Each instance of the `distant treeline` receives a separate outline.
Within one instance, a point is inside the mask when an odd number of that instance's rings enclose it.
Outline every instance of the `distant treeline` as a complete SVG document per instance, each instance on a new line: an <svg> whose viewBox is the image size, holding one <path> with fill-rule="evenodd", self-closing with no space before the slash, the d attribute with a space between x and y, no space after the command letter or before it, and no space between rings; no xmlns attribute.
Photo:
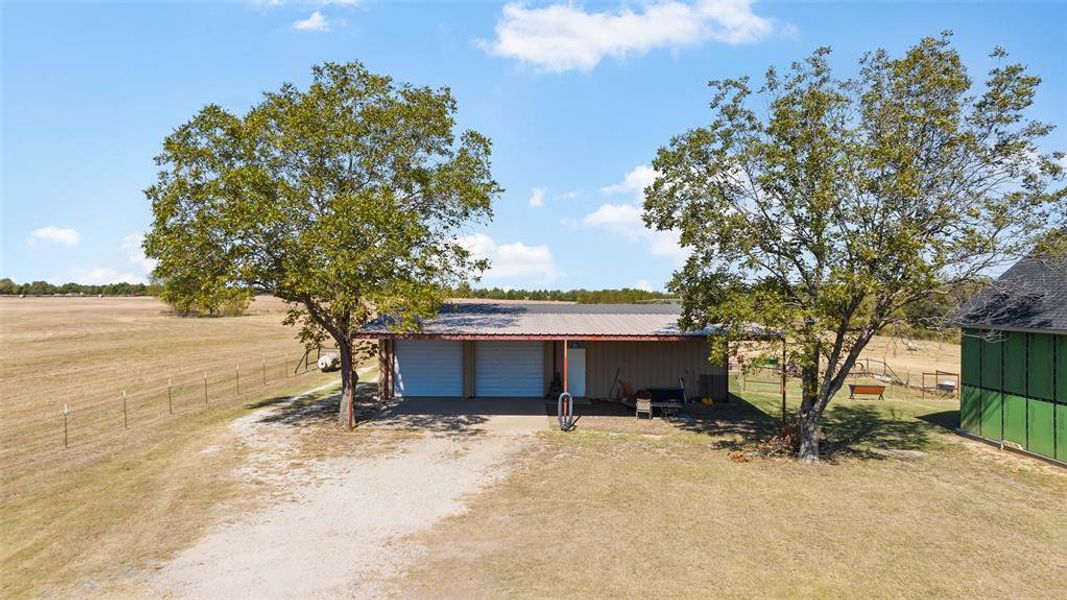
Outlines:
<svg viewBox="0 0 1067 600"><path fill-rule="evenodd" d="M148 296L157 296L160 291L159 285L138 283L112 283L100 285L89 285L70 282L58 286L45 281L37 281L19 284L8 278L2 278L0 282L0 295L21 295L38 296L61 295Z"/></svg>
<svg viewBox="0 0 1067 600"><path fill-rule="evenodd" d="M631 303L669 300L673 297L664 293L632 288L594 290L579 289L575 290L553 290L543 289L537 290L489 288L473 288L462 286L449 292L452 297L509 300L554 301L565 301L589 304Z"/></svg>

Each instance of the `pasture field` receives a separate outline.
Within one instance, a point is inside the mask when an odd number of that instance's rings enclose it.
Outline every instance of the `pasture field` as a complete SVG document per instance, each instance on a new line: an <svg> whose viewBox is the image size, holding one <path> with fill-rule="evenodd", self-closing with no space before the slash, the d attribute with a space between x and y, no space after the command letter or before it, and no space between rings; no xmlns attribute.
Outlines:
<svg viewBox="0 0 1067 600"><path fill-rule="evenodd" d="M161 538L186 539L172 528L176 519L207 509L226 495L225 472L237 458L198 455L204 443L251 406L337 380L337 373L325 374L296 367L303 352L291 328L281 325L285 305L274 298L258 298L246 316L218 318L181 318L170 315L165 305L153 298L40 297L0 299L2 361L0 365L0 532L4 542L0 557L0 596L21 595L35 582L67 572L88 573L124 542L136 556L142 546L169 547ZM62 406L69 406L68 446L64 445ZM122 405L122 390L128 392L125 420ZM204 400L204 372L208 374L207 404ZM238 392L237 366L243 371Z"/></svg>
<svg viewBox="0 0 1067 600"><path fill-rule="evenodd" d="M244 391L276 385L294 376L303 350L295 340L293 330L280 324L285 306L274 298L258 298L247 316L223 318L180 318L169 315L166 306L153 298L85 298L0 298L0 317L4 323L0 336L4 359L0 365L0 464L6 479L21 466L31 466L59 452L67 462L74 455L91 455L99 438L202 407L238 396L239 370L244 368ZM67 444L78 452L64 452L63 406L69 407ZM127 397L124 416L123 391Z"/></svg>

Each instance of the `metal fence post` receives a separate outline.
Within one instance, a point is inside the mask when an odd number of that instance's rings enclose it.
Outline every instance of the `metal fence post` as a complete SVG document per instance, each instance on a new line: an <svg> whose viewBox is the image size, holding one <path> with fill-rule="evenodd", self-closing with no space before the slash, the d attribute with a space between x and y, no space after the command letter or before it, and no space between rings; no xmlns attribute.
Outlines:
<svg viewBox="0 0 1067 600"><path fill-rule="evenodd" d="M125 389L122 393L123 405L124 428L128 429L128 425L127 402L127 393Z"/></svg>
<svg viewBox="0 0 1067 600"><path fill-rule="evenodd" d="M172 380L168 377L168 410L170 414L173 414L173 409L172 386Z"/></svg>

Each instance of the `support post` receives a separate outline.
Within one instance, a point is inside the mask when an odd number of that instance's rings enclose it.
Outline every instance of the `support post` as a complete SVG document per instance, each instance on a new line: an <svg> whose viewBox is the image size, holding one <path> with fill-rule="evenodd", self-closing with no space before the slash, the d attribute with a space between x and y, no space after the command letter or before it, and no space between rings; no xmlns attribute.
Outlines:
<svg viewBox="0 0 1067 600"><path fill-rule="evenodd" d="M208 376L207 372L204 372L204 397L205 407L208 403Z"/></svg>
<svg viewBox="0 0 1067 600"><path fill-rule="evenodd" d="M168 412L173 415L173 408L172 385L172 380L168 378Z"/></svg>
<svg viewBox="0 0 1067 600"><path fill-rule="evenodd" d="M240 392L239 368L239 364L238 363L235 368L236 386L236 393L239 394Z"/></svg>
<svg viewBox="0 0 1067 600"><path fill-rule="evenodd" d="M63 410L64 428L64 447L69 449L68 425L68 421L69 405L64 404Z"/></svg>
<svg viewBox="0 0 1067 600"><path fill-rule="evenodd" d="M122 393L123 406L124 428L128 430L128 425L127 402L127 393L124 389Z"/></svg>
<svg viewBox="0 0 1067 600"><path fill-rule="evenodd" d="M562 388L565 393L568 391L568 387L567 383L568 377L568 343L567 339L563 339L563 375Z"/></svg>
<svg viewBox="0 0 1067 600"><path fill-rule="evenodd" d="M262 367L263 381L263 385L265 386L267 385L266 372L266 360L262 358Z"/></svg>
<svg viewBox="0 0 1067 600"><path fill-rule="evenodd" d="M787 350L786 339L783 334L782 343L782 361L780 366L781 374L781 429L784 434L787 424L787 408L786 404L787 398L787 377L786 372Z"/></svg>

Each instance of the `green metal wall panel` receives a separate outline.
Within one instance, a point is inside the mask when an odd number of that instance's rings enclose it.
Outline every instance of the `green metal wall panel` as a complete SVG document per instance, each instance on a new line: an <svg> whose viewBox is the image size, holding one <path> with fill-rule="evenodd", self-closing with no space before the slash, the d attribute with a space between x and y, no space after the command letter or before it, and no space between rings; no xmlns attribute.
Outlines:
<svg viewBox="0 0 1067 600"><path fill-rule="evenodd" d="M1067 403L1067 335L1056 336L1057 351L1056 362L1056 385L1057 389L1056 396L1059 403Z"/></svg>
<svg viewBox="0 0 1067 600"><path fill-rule="evenodd" d="M1032 398L1039 398L1049 400L1054 399L1053 379L1054 369L1054 363L1053 346L1056 340L1051 334L1034 334L1030 336L1029 360L1027 369L1029 381L1028 386L1028 396Z"/></svg>
<svg viewBox="0 0 1067 600"><path fill-rule="evenodd" d="M1053 458L1055 449L1054 442L1055 432L1053 426L1054 403L1035 399L1029 399L1028 404L1029 417L1028 422L1028 436L1027 449L1032 452Z"/></svg>
<svg viewBox="0 0 1067 600"><path fill-rule="evenodd" d="M1009 394L1003 394L1004 428L1003 439L1009 441L1026 446L1026 424L1027 398Z"/></svg>
<svg viewBox="0 0 1067 600"><path fill-rule="evenodd" d="M982 346L981 373L981 383L982 387L994 389L1000 389L1001 385L1001 355L1004 345L1004 341L991 341L982 339L981 342Z"/></svg>
<svg viewBox="0 0 1067 600"><path fill-rule="evenodd" d="M963 430L975 434L980 434L980 412L981 408L980 401L981 390L972 386L964 385L961 400L960 425Z"/></svg>
<svg viewBox="0 0 1067 600"><path fill-rule="evenodd" d="M1002 414L1003 406L1001 393L988 390L981 390L981 435L986 438L993 440L1000 440L1003 438L1002 423Z"/></svg>
<svg viewBox="0 0 1067 600"><path fill-rule="evenodd" d="M1007 339L1004 344L1003 377L1003 390L1007 393L1022 396L1026 395L1027 353L1027 334L1018 332L1006 332Z"/></svg>
<svg viewBox="0 0 1067 600"><path fill-rule="evenodd" d="M1067 404L1057 404L1056 409L1056 458L1067 463Z"/></svg>
<svg viewBox="0 0 1067 600"><path fill-rule="evenodd" d="M981 348L982 340L976 336L978 332L971 330L964 330L961 340L961 380L962 385L980 385L981 363Z"/></svg>

